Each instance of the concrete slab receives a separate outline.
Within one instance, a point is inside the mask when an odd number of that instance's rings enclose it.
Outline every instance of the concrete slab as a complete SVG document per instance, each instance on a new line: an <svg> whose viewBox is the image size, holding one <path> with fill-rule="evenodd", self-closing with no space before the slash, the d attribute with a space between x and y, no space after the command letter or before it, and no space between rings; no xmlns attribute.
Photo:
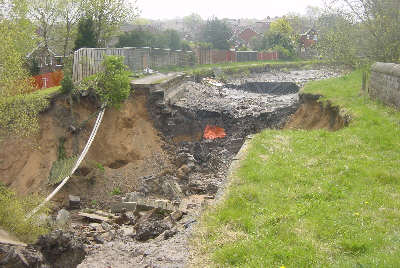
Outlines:
<svg viewBox="0 0 400 268"><path fill-rule="evenodd" d="M132 80L131 85L135 86L140 86L157 84L167 81L167 80L175 78L175 77L180 74L174 72L172 73L166 73L168 74L159 73L151 75L138 79Z"/></svg>

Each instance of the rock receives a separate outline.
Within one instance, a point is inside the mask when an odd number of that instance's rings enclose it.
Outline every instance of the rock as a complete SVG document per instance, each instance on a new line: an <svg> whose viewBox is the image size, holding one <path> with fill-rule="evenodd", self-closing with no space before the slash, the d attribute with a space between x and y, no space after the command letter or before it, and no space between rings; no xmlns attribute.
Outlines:
<svg viewBox="0 0 400 268"><path fill-rule="evenodd" d="M135 233L134 238L139 241L146 241L154 238L158 236L165 231L171 229L173 226L170 217L166 217L166 220L162 209L157 208L147 212L140 218L134 227Z"/></svg>
<svg viewBox="0 0 400 268"><path fill-rule="evenodd" d="M79 212L78 215L86 218L93 222L110 222L111 220L110 218L102 216L96 214L92 214L88 213Z"/></svg>
<svg viewBox="0 0 400 268"><path fill-rule="evenodd" d="M80 198L79 196L69 195L69 205L70 209L80 209Z"/></svg>
<svg viewBox="0 0 400 268"><path fill-rule="evenodd" d="M115 237L115 231L111 230L111 231L101 234L99 237L105 241L109 241L108 242L114 239Z"/></svg>
<svg viewBox="0 0 400 268"><path fill-rule="evenodd" d="M162 233L170 228L170 226L164 222L162 221L150 221L146 222L143 222L134 227L136 232L134 236L136 240L141 241L146 241L150 239L152 239L156 237Z"/></svg>
<svg viewBox="0 0 400 268"><path fill-rule="evenodd" d="M40 236L38 240L35 245L39 248L43 255L47 263L53 264L57 264L57 267L70 268L74 268L83 261L86 255L82 241L78 240L74 237L73 233L68 232L64 232L60 230L57 230L44 236Z"/></svg>
<svg viewBox="0 0 400 268"><path fill-rule="evenodd" d="M94 237L94 241L99 244L104 244L105 243L105 239L99 235L95 235Z"/></svg>
<svg viewBox="0 0 400 268"><path fill-rule="evenodd" d="M115 224L116 223L119 225L126 225L131 223L131 219L124 213L123 213L115 220Z"/></svg>
<svg viewBox="0 0 400 268"><path fill-rule="evenodd" d="M197 222L197 220L195 219L193 219L188 221L184 224L184 228L186 229L190 227L193 223Z"/></svg>
<svg viewBox="0 0 400 268"><path fill-rule="evenodd" d="M102 227L102 225L98 223L90 223L89 226L93 231L99 232L103 232L104 230Z"/></svg>
<svg viewBox="0 0 400 268"><path fill-rule="evenodd" d="M56 218L55 222L57 226L62 227L66 226L69 223L70 219L70 214L67 210L63 209L61 209L58 213L56 217Z"/></svg>
<svg viewBox="0 0 400 268"><path fill-rule="evenodd" d="M108 231L112 230L112 226L109 224L105 222L102 222L101 224L102 228L106 231Z"/></svg>
<svg viewBox="0 0 400 268"><path fill-rule="evenodd" d="M176 228L169 230L167 230L163 233L163 237L165 241L166 240L174 236L178 232Z"/></svg>
<svg viewBox="0 0 400 268"><path fill-rule="evenodd" d="M137 206L137 203L135 202L115 202L111 204L111 212L114 213L120 213L128 211L135 211Z"/></svg>
<svg viewBox="0 0 400 268"><path fill-rule="evenodd" d="M44 264L43 255L32 248L21 247L17 246L5 245L0 244L0 267L9 268L16 268L39 267L46 267Z"/></svg>
<svg viewBox="0 0 400 268"><path fill-rule="evenodd" d="M125 197L121 200L124 202L136 202L138 200L142 200L140 199L145 198L145 195L143 193L139 192L130 192L132 193L127 193Z"/></svg>
<svg viewBox="0 0 400 268"><path fill-rule="evenodd" d="M183 214L181 211L175 210L177 211L172 212L170 215L171 219L175 222L179 221L182 218Z"/></svg>
<svg viewBox="0 0 400 268"><path fill-rule="evenodd" d="M123 227L121 228L122 234L123 236L127 236L133 238L134 238L135 234L135 232L133 228L134 227Z"/></svg>

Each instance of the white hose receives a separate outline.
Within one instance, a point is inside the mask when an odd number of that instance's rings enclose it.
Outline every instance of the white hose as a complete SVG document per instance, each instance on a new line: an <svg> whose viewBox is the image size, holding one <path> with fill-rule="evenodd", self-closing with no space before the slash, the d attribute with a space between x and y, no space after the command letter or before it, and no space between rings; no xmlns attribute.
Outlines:
<svg viewBox="0 0 400 268"><path fill-rule="evenodd" d="M28 219L30 218L39 211L41 207L42 207L56 195L63 186L67 183L70 178L78 168L85 157L97 133L99 127L101 123L105 110L105 106L104 104L98 116L94 126L91 134L87 142L85 147L82 152L80 156L77 160L73 169L71 170L70 175L67 176L50 195L38 206L29 213L26 217Z"/></svg>

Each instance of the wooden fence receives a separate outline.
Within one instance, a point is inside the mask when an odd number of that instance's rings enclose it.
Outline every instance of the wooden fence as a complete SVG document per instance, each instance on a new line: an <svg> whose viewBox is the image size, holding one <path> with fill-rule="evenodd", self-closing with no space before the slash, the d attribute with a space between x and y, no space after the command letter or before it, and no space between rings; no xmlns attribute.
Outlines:
<svg viewBox="0 0 400 268"><path fill-rule="evenodd" d="M167 49L127 47L125 48L82 48L74 52L73 75L73 81L78 82L87 77L102 71L102 62L105 55L116 55L124 57L124 64L127 65L132 72L140 72L147 68L155 69L167 66L187 66L196 64L210 64L230 62L236 62L264 60L278 60L279 56L277 52L237 51L209 49L195 49L194 53L191 51L175 51Z"/></svg>
<svg viewBox="0 0 400 268"><path fill-rule="evenodd" d="M146 60L149 58L150 48L82 48L74 52L73 73L73 81L78 82L87 77L97 73L102 70L102 62L104 58L104 55L111 55L124 56L124 64L128 66L131 71L141 71L148 66Z"/></svg>

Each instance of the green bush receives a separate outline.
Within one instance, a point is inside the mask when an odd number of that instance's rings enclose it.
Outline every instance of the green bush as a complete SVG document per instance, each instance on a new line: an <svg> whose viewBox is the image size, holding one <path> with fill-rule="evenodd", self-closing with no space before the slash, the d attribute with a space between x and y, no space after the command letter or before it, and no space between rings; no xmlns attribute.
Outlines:
<svg viewBox="0 0 400 268"><path fill-rule="evenodd" d="M0 97L0 136L5 135L28 136L32 134L37 134L39 130L39 122L38 117L39 113L48 107L48 101L45 96L38 94L25 94L23 95L18 95L10 97Z"/></svg>
<svg viewBox="0 0 400 268"><path fill-rule="evenodd" d="M130 84L129 71L127 71L127 67L123 64L123 57L117 56L105 56L103 63L104 71L97 75L97 84L95 89L100 98L102 103L107 103L108 106L113 106L119 108L120 104L129 97L130 91Z"/></svg>
<svg viewBox="0 0 400 268"><path fill-rule="evenodd" d="M279 58L284 59L292 59L293 57L293 53L288 49L287 49L280 45L277 45L272 48L272 51L275 51L279 53Z"/></svg>
<svg viewBox="0 0 400 268"><path fill-rule="evenodd" d="M43 225L39 225L38 215L48 212L48 208L44 208L31 218L29 220L24 217L31 211L43 200L37 196L29 196L21 199L17 197L15 193L4 186L0 184L0 226L6 230L18 236L22 240L26 242L34 242L37 237L48 232L48 227Z"/></svg>

